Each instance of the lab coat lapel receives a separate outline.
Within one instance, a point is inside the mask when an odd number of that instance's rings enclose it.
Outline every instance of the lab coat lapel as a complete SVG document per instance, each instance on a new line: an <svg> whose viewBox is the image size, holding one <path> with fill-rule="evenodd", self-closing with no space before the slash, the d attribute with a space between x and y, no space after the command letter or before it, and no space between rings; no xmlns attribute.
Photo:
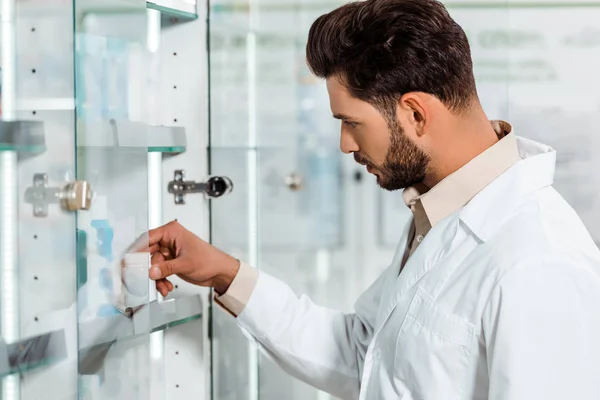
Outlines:
<svg viewBox="0 0 600 400"><path fill-rule="evenodd" d="M453 243L456 236L459 221L458 212L448 217L432 228L418 248L408 260L402 272L398 275L402 258L396 254L395 261L398 268L392 269L396 272L394 276L390 275L382 301L376 327L377 331L381 328L398 304L405 296L417 283L428 272L441 260L447 255ZM407 236L402 239L406 240Z"/></svg>
<svg viewBox="0 0 600 400"><path fill-rule="evenodd" d="M397 279L400 272L401 265L407 245L408 238L411 232L413 220L411 219L406 225L405 227L395 254L390 267L385 271L386 279L382 294L382 297L380 301L380 305L388 304L395 292L394 287L397 283ZM385 307L380 306L378 312L375 326L378 327L385 316Z"/></svg>

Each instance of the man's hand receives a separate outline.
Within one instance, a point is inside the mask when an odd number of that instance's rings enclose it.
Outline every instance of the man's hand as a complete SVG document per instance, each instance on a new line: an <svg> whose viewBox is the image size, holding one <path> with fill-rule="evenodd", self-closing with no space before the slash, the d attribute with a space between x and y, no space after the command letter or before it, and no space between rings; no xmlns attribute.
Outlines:
<svg viewBox="0 0 600 400"><path fill-rule="evenodd" d="M237 274L240 266L239 261L202 240L175 221L153 230L148 233L148 246L146 250L151 256L150 278L155 281L157 290L165 297L173 290L173 285L167 278L172 275L176 275L187 282L200 286L213 287L218 294L224 294Z"/></svg>

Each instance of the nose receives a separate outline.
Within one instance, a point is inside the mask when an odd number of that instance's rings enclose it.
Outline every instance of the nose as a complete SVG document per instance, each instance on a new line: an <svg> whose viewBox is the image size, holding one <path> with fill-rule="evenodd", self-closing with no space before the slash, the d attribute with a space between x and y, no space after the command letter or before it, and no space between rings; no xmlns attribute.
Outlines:
<svg viewBox="0 0 600 400"><path fill-rule="evenodd" d="M360 149L353 137L353 135L346 130L342 128L341 132L340 143L340 148L343 153L348 154L354 153L359 151Z"/></svg>

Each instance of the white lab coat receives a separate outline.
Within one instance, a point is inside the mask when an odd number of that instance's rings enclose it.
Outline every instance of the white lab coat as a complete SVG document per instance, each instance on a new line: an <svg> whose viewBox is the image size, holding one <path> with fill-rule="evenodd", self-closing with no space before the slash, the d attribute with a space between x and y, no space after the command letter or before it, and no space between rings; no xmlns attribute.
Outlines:
<svg viewBox="0 0 600 400"><path fill-rule="evenodd" d="M343 399L458 400L463 399L519 400L600 400L600 253L578 216L552 186L556 156L552 148L518 137L521 160L472 199L469 204L433 227L399 275L399 268L407 239L407 227L390 267L357 301L354 314L346 314L315 305L306 297L298 297L282 282L261 272L255 290L237 321L244 331L257 341L263 350L288 372L304 381Z"/></svg>

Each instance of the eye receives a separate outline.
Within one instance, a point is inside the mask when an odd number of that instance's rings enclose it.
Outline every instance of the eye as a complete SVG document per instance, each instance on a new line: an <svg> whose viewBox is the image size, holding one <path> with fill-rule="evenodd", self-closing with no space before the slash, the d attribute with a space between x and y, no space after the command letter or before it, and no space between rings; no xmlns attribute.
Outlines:
<svg viewBox="0 0 600 400"><path fill-rule="evenodd" d="M357 123L355 122L347 121L343 121L343 123L349 126L354 129L355 128L357 127Z"/></svg>

